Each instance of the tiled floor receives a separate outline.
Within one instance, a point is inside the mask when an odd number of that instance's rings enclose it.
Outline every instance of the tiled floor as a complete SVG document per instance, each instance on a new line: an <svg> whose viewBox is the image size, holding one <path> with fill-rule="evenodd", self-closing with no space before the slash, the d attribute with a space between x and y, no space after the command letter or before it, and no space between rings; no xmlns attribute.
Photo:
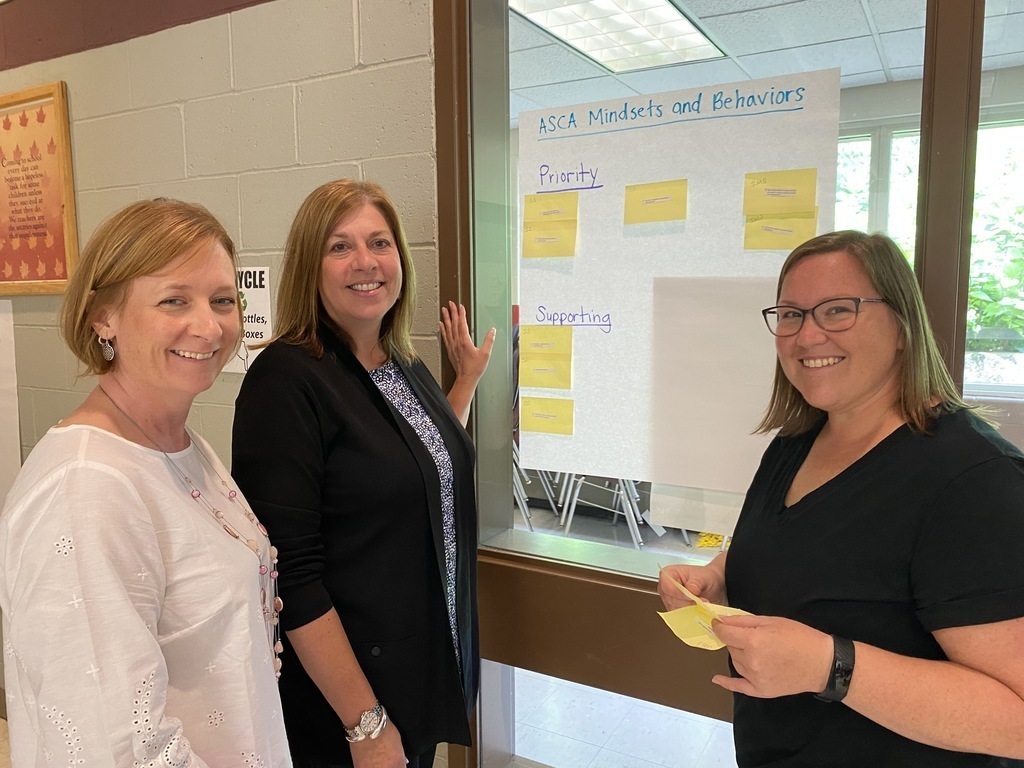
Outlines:
<svg viewBox="0 0 1024 768"><path fill-rule="evenodd" d="M731 726L712 719L522 670L516 670L515 684L517 762L526 766L549 766L553 768L715 768L735 765Z"/></svg>

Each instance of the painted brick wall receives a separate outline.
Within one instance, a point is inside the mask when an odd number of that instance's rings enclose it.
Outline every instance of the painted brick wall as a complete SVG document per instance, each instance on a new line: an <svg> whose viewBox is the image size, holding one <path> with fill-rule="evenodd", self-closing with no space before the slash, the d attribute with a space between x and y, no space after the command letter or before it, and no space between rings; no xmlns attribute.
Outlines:
<svg viewBox="0 0 1024 768"><path fill-rule="evenodd" d="M164 195L202 203L220 218L235 240L244 265L270 265L274 289L290 218L305 195L323 181L346 176L377 180L391 193L403 215L419 280L419 308L414 329L418 351L436 373L439 369L439 347L435 334L438 303L431 5L423 0L277 0L112 45L0 72L0 93L61 79L68 83L80 243L84 244L101 220L132 200ZM77 378L77 363L60 340L55 322L59 296L13 298L22 453L24 457L48 428L76 407L95 382ZM226 373L195 404L190 424L206 436L225 460L229 459L232 406L242 375Z"/></svg>

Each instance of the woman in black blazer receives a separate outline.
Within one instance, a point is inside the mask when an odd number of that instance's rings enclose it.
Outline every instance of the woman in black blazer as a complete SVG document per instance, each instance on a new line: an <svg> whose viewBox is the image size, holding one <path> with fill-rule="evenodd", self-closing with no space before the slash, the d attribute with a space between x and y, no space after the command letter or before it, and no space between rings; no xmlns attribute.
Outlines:
<svg viewBox="0 0 1024 768"><path fill-rule="evenodd" d="M285 605L280 617L285 633L280 684L286 726L296 768L430 766L438 742L469 744L468 713L476 699L479 660L476 606L477 523L473 471L475 452L464 426L476 386L487 365L494 338L493 328L479 349L473 345L462 306L442 309L441 334L458 378L447 399L413 350L410 334L415 298L413 264L396 210L380 186L341 179L314 190L299 209L288 237L277 303L278 326L273 340L252 364L237 397L233 437L233 475L279 547L279 589Z"/></svg>

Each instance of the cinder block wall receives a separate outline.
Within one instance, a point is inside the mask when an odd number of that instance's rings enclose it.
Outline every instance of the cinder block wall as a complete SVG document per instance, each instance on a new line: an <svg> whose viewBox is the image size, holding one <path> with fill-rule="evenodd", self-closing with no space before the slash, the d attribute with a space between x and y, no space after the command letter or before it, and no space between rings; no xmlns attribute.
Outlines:
<svg viewBox="0 0 1024 768"><path fill-rule="evenodd" d="M419 309L415 325L417 349L430 367L438 373L435 148L431 3L405 0L279 0L117 44L0 73L0 93L58 80L68 82L79 236L83 246L103 218L133 200L166 195L204 204L219 217L235 240L245 266L270 266L275 291L286 232L298 204L317 184L340 176L379 181L397 202L413 250L419 286ZM22 454L26 456L45 431L77 406L95 383L78 377L77 363L60 340L55 321L60 296L13 298ZM242 375L227 373L194 406L191 422L228 461L233 403Z"/></svg>

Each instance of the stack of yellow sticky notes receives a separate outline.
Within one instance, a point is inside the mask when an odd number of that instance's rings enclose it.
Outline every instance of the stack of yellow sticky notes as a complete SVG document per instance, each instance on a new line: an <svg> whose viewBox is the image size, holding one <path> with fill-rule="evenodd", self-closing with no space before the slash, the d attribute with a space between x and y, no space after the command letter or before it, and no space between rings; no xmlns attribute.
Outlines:
<svg viewBox="0 0 1024 768"><path fill-rule="evenodd" d="M693 647L710 650L722 649L725 644L720 641L712 630L712 621L718 617L734 615L751 615L746 610L707 603L694 595L681 584L674 582L684 594L695 604L659 614L677 637L685 643Z"/></svg>
<svg viewBox="0 0 1024 768"><path fill-rule="evenodd" d="M724 536L720 534L705 532L700 532L697 540L696 547L703 548L720 547L723 542Z"/></svg>

